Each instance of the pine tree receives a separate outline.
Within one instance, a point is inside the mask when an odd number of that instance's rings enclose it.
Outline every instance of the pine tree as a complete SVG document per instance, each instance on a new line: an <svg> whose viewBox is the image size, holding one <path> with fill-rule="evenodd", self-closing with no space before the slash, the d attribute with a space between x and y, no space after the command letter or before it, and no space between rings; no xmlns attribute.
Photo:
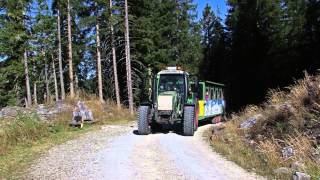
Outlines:
<svg viewBox="0 0 320 180"><path fill-rule="evenodd" d="M128 5L127 0L125 0L125 47L126 63L127 81L127 85L128 97L130 113L132 114L134 113L133 106L133 102L132 85L132 73L131 64L130 47L130 41L128 17Z"/></svg>
<svg viewBox="0 0 320 180"><path fill-rule="evenodd" d="M26 107L30 107L32 104L32 100L30 86L29 70L28 65L28 54L27 50L25 50L24 55L23 61L24 63L25 80L26 86L26 90L27 96L26 101L27 99L26 103Z"/></svg>
<svg viewBox="0 0 320 180"><path fill-rule="evenodd" d="M25 54L29 47L28 41L29 37L28 33L29 29L27 29L30 23L29 18L30 1L28 0L17 1L11 0L6 1L2 1L0 4L0 10L1 8L3 13L0 17L0 57L2 60L0 63L0 75L1 73L0 82L0 106L4 106L8 104L15 105L22 105L23 99L27 96L29 88L21 86L22 84L26 84L26 79L25 72L29 69L24 69L26 60Z"/></svg>
<svg viewBox="0 0 320 180"><path fill-rule="evenodd" d="M201 19L203 39L202 37L202 44L204 52L204 57L201 68L202 69L201 74L203 78L209 80L219 82L226 82L225 78L225 72L227 68L227 62L225 57L227 56L226 45L225 40L226 42L226 37L222 23L220 18L216 16L209 5L206 5L204 10L202 19Z"/></svg>
<svg viewBox="0 0 320 180"><path fill-rule="evenodd" d="M57 102L59 99L58 85L56 73L55 60L53 54L52 56L52 68L54 81L54 85L55 99Z"/></svg>
<svg viewBox="0 0 320 180"><path fill-rule="evenodd" d="M99 23L100 17L98 10L95 11L97 11L96 14L96 40L97 58L97 68L98 84L99 98L100 102L104 102L103 95L102 75L101 59L100 42L100 27ZM98 8L97 5L97 3L95 3L96 8Z"/></svg>
<svg viewBox="0 0 320 180"><path fill-rule="evenodd" d="M72 45L71 22L71 9L70 0L68 0L67 3L67 13L68 21L67 19L68 39L68 55L69 67L69 71L70 89L70 97L73 98L75 97L74 84L74 74L73 68Z"/></svg>
<svg viewBox="0 0 320 180"><path fill-rule="evenodd" d="M112 58L113 67L114 79L114 83L116 98L117 107L120 108L121 104L120 103L120 94L118 78L117 64L116 57L116 51L114 39L114 33L113 18L112 20L113 15L112 11L113 9L112 0L110 0L109 4L110 18L110 23L109 21L110 26L111 36Z"/></svg>
<svg viewBox="0 0 320 180"><path fill-rule="evenodd" d="M57 27L58 35L57 33L58 39L58 52L59 68L60 85L61 91L61 99L64 100L65 98L65 91L63 71L62 64L62 55L61 38L61 29L60 20L61 22L60 13L60 4L57 11Z"/></svg>

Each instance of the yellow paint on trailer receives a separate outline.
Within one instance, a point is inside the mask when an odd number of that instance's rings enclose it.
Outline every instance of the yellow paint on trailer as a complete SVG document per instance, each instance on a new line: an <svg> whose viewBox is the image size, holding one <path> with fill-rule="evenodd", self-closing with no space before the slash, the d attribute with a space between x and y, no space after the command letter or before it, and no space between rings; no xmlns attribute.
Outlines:
<svg viewBox="0 0 320 180"><path fill-rule="evenodd" d="M205 115L205 105L204 107L205 101L204 100L200 100L198 101L199 105L199 115L200 117Z"/></svg>

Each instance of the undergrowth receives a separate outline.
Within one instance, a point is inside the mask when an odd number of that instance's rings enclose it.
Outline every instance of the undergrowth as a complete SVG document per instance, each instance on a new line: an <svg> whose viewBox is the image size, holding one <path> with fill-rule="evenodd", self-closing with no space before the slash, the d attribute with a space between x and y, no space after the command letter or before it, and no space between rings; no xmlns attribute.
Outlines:
<svg viewBox="0 0 320 180"><path fill-rule="evenodd" d="M72 109L78 100L67 99L65 104L69 104L70 108L58 114L53 118L46 121L40 120L36 113L20 114L16 117L8 119L1 119L0 121L8 121L0 127L0 179L5 178L11 178L15 176L29 165L34 159L54 145L62 143L68 140L91 130L98 129L101 125L110 124L125 124L135 119L125 107L117 108L114 102L110 101L103 103L99 102L96 97L88 96L84 100L85 104L93 113L95 124L85 124L84 129L73 128L68 125L72 118ZM53 106L51 103L46 106Z"/></svg>
<svg viewBox="0 0 320 180"><path fill-rule="evenodd" d="M276 90L270 91L267 102L260 106L249 106L239 113L232 114L221 133L213 134L211 138L213 148L246 169L253 171L270 178L285 179L292 179L292 174L296 171L303 172L308 174L315 179L320 179L320 76L310 76L306 75L304 79L297 81L295 85L288 87L288 91L282 91ZM240 128L241 123L252 117L256 119L256 123L251 128ZM294 155L290 157L284 157L281 150L286 147L292 147L294 151ZM290 172L286 174L277 174L274 170L281 167L288 168ZM299 169L292 169L292 164L296 162L303 164Z"/></svg>

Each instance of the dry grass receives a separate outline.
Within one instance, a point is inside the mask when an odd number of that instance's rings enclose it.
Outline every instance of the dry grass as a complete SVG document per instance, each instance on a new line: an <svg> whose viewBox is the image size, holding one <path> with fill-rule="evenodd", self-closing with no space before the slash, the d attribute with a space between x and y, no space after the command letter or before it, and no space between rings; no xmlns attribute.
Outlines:
<svg viewBox="0 0 320 180"><path fill-rule="evenodd" d="M123 107L119 109L111 100L101 104L96 97L87 95L86 96L83 101L93 113L95 123L86 125L81 129L69 127L69 123L72 117L72 107L70 110L60 113L48 122L40 121L38 117L34 114L20 115L13 119L7 120L1 120L6 121L10 123L6 123L1 127L0 134L0 179L5 178L11 178L15 176L24 169L36 158L43 152L47 151L51 147L57 144L59 144L76 137L86 132L97 129L102 125L109 124L125 124L134 120L136 115L131 115L127 109ZM78 99L71 100L67 98L66 103L73 107L76 103ZM53 104L49 104L48 106L53 106Z"/></svg>
<svg viewBox="0 0 320 180"><path fill-rule="evenodd" d="M294 86L288 87L288 92L276 90L270 91L268 95L268 100L262 107L253 106L249 106L239 113L232 115L229 122L227 122L226 127L220 135L212 135L212 144L215 150L225 155L231 160L248 169L271 178L284 179L290 179L293 175L282 176L277 177L273 170L283 166L289 168L293 162L299 162L304 164L304 168L299 170L309 174L316 179L320 179L320 141L319 143L320 134L320 76L307 76L303 79L298 81ZM247 119L254 116L258 117L255 125L248 129L239 129L240 124ZM293 147L294 151L294 156L287 158L282 157L282 149L289 146Z"/></svg>

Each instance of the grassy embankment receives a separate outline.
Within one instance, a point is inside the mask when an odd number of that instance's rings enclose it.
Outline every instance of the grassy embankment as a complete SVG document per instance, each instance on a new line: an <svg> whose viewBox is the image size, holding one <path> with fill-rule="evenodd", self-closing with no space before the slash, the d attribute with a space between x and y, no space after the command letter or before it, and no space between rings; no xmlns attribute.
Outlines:
<svg viewBox="0 0 320 180"><path fill-rule="evenodd" d="M58 114L55 118L47 122L40 121L36 114L22 115L23 114L11 119L0 119L0 123L2 122L0 133L0 179L5 178L9 179L16 178L23 174L25 169L36 159L43 153L55 145L60 144L69 140L77 137L89 131L96 130L102 125L111 124L126 124L134 120L134 116L130 115L127 109L124 108L118 109L114 103L110 102L106 102L105 104L101 104L96 98L86 98L85 104L93 111L93 115L95 119L95 124L85 125L83 129L69 127L69 123L72 117L72 110ZM74 105L76 101L67 100L67 104Z"/></svg>
<svg viewBox="0 0 320 180"><path fill-rule="evenodd" d="M303 80L299 80L294 86L288 87L288 92L278 91L272 91L270 92L266 103L260 106L249 106L241 112L232 115L228 122L213 131L210 139L214 150L243 167L249 170L272 179L292 179L292 174L296 171L303 172L311 175L312 179L320 179L320 98L320 76L306 76ZM253 127L246 129L239 128L241 123L249 118L256 116L257 122ZM288 158L283 157L282 150L285 147L292 147L295 155ZM277 174L274 170L283 166L288 169L290 173L281 174ZM295 169L291 164L296 162L300 165Z"/></svg>

